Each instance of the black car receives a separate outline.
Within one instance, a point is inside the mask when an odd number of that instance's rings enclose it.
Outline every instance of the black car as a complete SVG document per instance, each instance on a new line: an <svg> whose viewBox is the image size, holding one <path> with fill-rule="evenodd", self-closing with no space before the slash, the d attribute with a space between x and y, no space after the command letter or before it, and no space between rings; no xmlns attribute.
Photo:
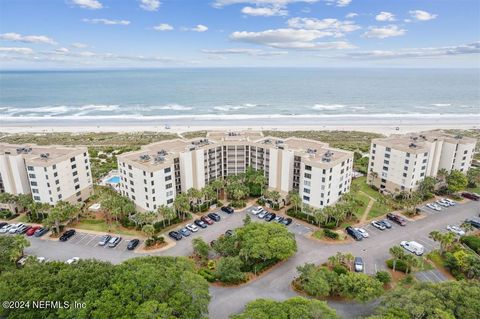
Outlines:
<svg viewBox="0 0 480 319"><path fill-rule="evenodd" d="M169 237L171 237L171 238L176 240L177 241L181 240L182 239L182 235L179 233L175 231L172 231L168 233Z"/></svg>
<svg viewBox="0 0 480 319"><path fill-rule="evenodd" d="M8 224L7 222L0 222L0 228L1 228Z"/></svg>
<svg viewBox="0 0 480 319"><path fill-rule="evenodd" d="M228 214L230 214L234 213L234 209L232 207L228 206L224 206L220 209L224 212Z"/></svg>
<svg viewBox="0 0 480 319"><path fill-rule="evenodd" d="M293 221L292 218L286 218L282 220L281 223L286 226L290 225L292 222Z"/></svg>
<svg viewBox="0 0 480 319"><path fill-rule="evenodd" d="M139 245L140 241L139 239L133 239L131 240L130 240L127 246L128 251L129 250L133 250Z"/></svg>
<svg viewBox="0 0 480 319"><path fill-rule="evenodd" d="M70 229L72 230L69 230L65 232L60 236L59 240L63 242L67 241L70 238L75 235L76 231L74 229Z"/></svg>
<svg viewBox="0 0 480 319"><path fill-rule="evenodd" d="M349 225L346 229L347 234L348 234L353 238L358 241L361 241L363 238L362 234L360 233L350 226Z"/></svg>
<svg viewBox="0 0 480 319"><path fill-rule="evenodd" d="M272 221L274 218L275 220L276 214L274 213L270 213L266 215L264 219L268 222Z"/></svg>
<svg viewBox="0 0 480 319"><path fill-rule="evenodd" d="M198 219L194 221L194 224L202 228L207 228L207 224L203 221L199 219Z"/></svg>
<svg viewBox="0 0 480 319"><path fill-rule="evenodd" d="M220 215L219 215L215 213L209 213L207 216L211 219L215 221L215 222L219 222L221 219Z"/></svg>
<svg viewBox="0 0 480 319"><path fill-rule="evenodd" d="M47 227L42 227L38 229L37 229L34 234L35 237L40 237L47 233L49 230L49 228Z"/></svg>
<svg viewBox="0 0 480 319"><path fill-rule="evenodd" d="M224 235L228 237L233 235L233 231L232 230L228 230L224 233L226 234Z"/></svg>
<svg viewBox="0 0 480 319"><path fill-rule="evenodd" d="M473 218L465 220L465 222L470 224L474 227L476 228L480 228L480 219L476 218Z"/></svg>

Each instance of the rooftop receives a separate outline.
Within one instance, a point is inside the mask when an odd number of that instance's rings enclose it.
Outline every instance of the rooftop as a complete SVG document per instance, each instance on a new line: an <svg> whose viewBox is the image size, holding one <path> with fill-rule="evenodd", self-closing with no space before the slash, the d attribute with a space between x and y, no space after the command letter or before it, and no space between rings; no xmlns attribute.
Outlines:
<svg viewBox="0 0 480 319"><path fill-rule="evenodd" d="M67 159L71 157L87 151L87 147L69 147L54 145L44 146L40 146L33 144L22 144L24 145L0 143L0 154L21 155L25 159L26 163L41 166L49 166Z"/></svg>

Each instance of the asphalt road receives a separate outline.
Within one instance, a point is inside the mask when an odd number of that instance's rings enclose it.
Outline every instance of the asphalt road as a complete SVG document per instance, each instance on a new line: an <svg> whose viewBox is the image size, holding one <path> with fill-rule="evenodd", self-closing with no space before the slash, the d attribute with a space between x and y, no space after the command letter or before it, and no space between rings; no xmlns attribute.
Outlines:
<svg viewBox="0 0 480 319"><path fill-rule="evenodd" d="M425 246L427 252L439 246L427 236L433 230L444 230L447 224L459 224L468 217L477 216L480 210L480 203L470 201L438 212L422 207L426 214L425 218L410 222L404 227L394 224L392 229L380 231L368 224L363 227L370 233L370 237L358 242L352 240L342 243L328 244L307 238L305 234L309 231L309 227L301 224L292 223L289 228L295 235L298 246L298 251L294 256L270 270L255 280L238 287L223 287L211 286L210 291L212 298L209 308L210 318L217 319L228 318L229 315L240 312L248 302L260 298L269 298L277 300L283 300L297 295L291 288L290 284L297 274L296 267L305 263L312 263L319 264L327 261L328 257L339 252L349 252L356 256L361 256L365 263L365 271L372 274L381 269L385 269L385 260L390 257L388 251L391 246L398 245L403 240L414 240ZM27 254L35 255L57 260L66 260L75 256L82 258L94 258L119 263L127 259L145 255L126 250L126 240L114 249L96 246L97 239L78 234L66 243L46 239L30 238L31 246L26 249ZM146 255L161 255L184 256L192 253L191 239L201 236L208 242L215 239L229 229L233 229L242 225L246 210L229 215L221 212L222 221L213 225L177 242L175 246L167 250ZM370 314L375 305L371 303L366 305L350 302L330 302L331 306L337 309L338 314L344 318L354 318ZM254 215L251 220L258 220ZM434 278L432 274L426 275Z"/></svg>

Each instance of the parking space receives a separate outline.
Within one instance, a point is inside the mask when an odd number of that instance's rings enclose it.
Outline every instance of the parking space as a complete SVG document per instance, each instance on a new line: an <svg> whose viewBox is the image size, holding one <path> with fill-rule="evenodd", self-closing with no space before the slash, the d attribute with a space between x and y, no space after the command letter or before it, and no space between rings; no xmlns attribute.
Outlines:
<svg viewBox="0 0 480 319"><path fill-rule="evenodd" d="M431 282L436 283L444 281L447 281L448 279L443 273L436 269L427 271L420 272L416 272L414 275L419 281L426 282Z"/></svg>

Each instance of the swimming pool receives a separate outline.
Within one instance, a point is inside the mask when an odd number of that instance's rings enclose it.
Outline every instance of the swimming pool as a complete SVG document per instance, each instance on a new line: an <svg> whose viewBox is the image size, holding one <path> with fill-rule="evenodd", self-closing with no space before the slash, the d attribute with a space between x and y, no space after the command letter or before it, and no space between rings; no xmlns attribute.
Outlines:
<svg viewBox="0 0 480 319"><path fill-rule="evenodd" d="M120 181L120 177L118 176L114 176L112 177L107 180L106 179L106 183L114 184L118 184Z"/></svg>

